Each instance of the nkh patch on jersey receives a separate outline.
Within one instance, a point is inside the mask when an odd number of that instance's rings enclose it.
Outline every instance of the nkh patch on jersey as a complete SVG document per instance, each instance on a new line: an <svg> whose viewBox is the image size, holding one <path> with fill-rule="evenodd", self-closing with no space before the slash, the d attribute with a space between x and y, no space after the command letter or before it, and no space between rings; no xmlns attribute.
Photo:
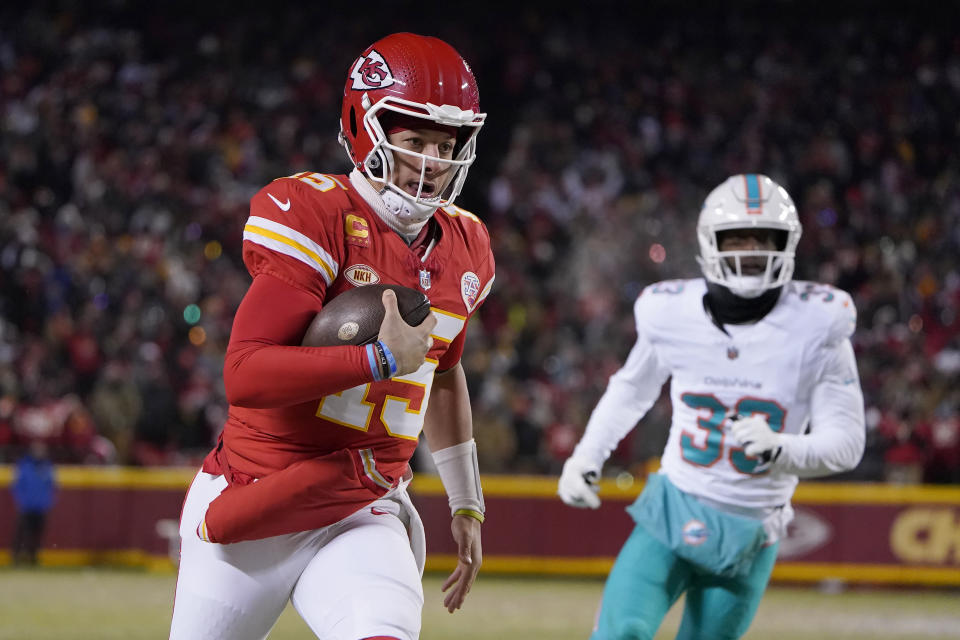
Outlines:
<svg viewBox="0 0 960 640"><path fill-rule="evenodd" d="M344 277L353 284L357 286L376 284L380 282L380 277L372 267L364 264L358 264L349 266L344 272Z"/></svg>

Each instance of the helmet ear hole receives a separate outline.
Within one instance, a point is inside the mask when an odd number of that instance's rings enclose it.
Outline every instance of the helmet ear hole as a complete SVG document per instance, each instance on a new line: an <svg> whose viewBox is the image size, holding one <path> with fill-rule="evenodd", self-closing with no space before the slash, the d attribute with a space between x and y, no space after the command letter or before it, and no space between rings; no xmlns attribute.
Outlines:
<svg viewBox="0 0 960 640"><path fill-rule="evenodd" d="M788 231L777 229L779 230L775 230L774 236L774 240L778 251L783 251L786 249L788 238Z"/></svg>
<svg viewBox="0 0 960 640"><path fill-rule="evenodd" d="M349 124L352 138L357 136L358 128L355 108L351 105L349 113Z"/></svg>
<svg viewBox="0 0 960 640"><path fill-rule="evenodd" d="M454 152L454 156L456 157L475 133L470 127L459 127L457 132Z"/></svg>

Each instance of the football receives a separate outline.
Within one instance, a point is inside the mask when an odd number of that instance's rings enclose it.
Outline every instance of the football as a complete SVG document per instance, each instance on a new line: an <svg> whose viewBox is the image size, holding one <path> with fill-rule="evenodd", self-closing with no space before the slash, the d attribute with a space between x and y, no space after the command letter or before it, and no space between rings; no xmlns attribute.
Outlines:
<svg viewBox="0 0 960 640"><path fill-rule="evenodd" d="M363 286L345 291L326 303L309 326L302 341L302 346L364 345L376 341L384 315L382 295L386 289L392 289L397 297L397 304L400 314L407 323L413 326L420 325L430 312L430 301L421 291L399 285L380 284Z"/></svg>

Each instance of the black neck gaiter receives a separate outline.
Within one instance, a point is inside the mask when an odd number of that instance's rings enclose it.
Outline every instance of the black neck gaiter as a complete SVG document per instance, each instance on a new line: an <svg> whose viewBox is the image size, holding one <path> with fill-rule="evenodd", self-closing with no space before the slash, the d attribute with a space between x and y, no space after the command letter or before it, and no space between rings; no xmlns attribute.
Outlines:
<svg viewBox="0 0 960 640"><path fill-rule="evenodd" d="M758 321L771 311L779 299L783 287L773 288L754 298L745 298L735 295L727 287L707 281L707 292L703 299L704 306L710 314L715 323L722 329L724 324L743 324Z"/></svg>

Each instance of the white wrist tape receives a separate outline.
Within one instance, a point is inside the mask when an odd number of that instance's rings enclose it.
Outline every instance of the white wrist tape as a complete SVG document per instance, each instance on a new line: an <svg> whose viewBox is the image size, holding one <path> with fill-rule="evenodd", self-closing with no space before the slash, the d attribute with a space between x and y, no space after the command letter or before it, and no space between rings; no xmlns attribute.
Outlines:
<svg viewBox="0 0 960 640"><path fill-rule="evenodd" d="M438 451L432 454L435 463L443 485L448 497L448 502L452 513L458 509L468 509L485 513L485 508L480 481L475 439L467 441Z"/></svg>

